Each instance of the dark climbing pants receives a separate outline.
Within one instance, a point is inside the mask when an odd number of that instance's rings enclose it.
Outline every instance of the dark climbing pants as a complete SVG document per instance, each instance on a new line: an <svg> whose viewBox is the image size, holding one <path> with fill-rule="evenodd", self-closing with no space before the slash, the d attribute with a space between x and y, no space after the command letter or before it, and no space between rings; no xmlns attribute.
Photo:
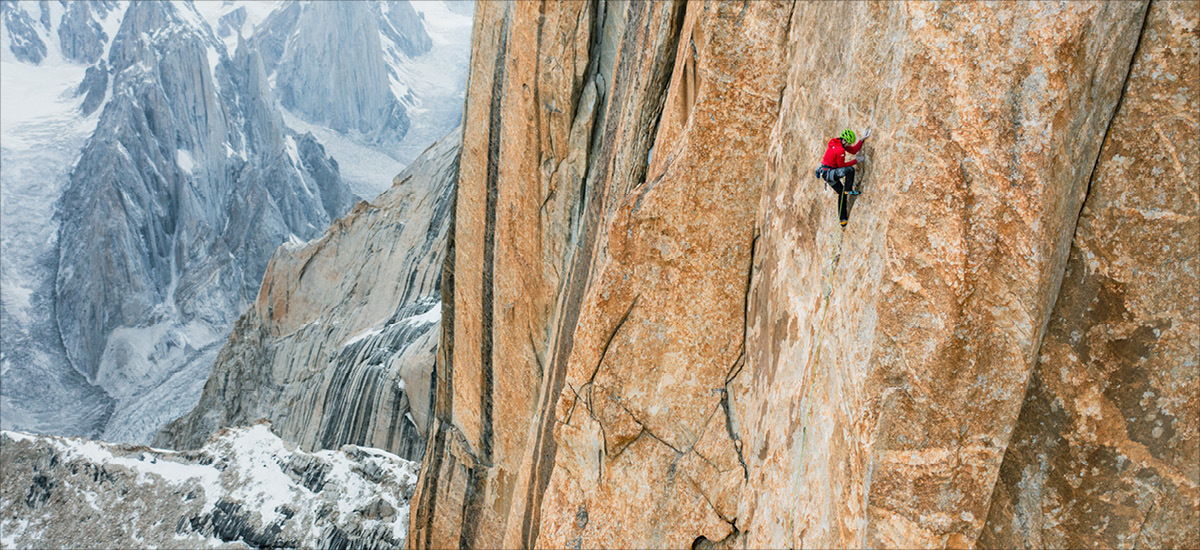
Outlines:
<svg viewBox="0 0 1200 550"><path fill-rule="evenodd" d="M849 215L849 197L847 193L855 191L854 182L855 168L851 166L835 168L822 165L813 172L817 178L822 179L837 193L839 218L841 225L845 226Z"/></svg>
<svg viewBox="0 0 1200 550"><path fill-rule="evenodd" d="M843 226L847 223L849 214L849 197L847 193L855 191L854 182L855 170L853 166L837 168L832 168L822 165L814 174L819 178L824 179L837 195L839 220Z"/></svg>
<svg viewBox="0 0 1200 550"><path fill-rule="evenodd" d="M855 168L852 166L839 168L829 169L825 172L825 180L836 193L840 194L844 191L851 191L855 189L854 184ZM844 185L840 180L844 180Z"/></svg>

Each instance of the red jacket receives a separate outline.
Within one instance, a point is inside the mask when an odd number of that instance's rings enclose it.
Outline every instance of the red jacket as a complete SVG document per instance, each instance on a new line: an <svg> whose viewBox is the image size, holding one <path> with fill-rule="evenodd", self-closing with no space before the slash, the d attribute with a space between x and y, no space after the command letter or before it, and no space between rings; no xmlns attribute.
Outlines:
<svg viewBox="0 0 1200 550"><path fill-rule="evenodd" d="M852 166L858 163L856 159L848 161L844 160L847 153L854 154L860 150L863 143L861 139L856 143L849 146L843 147L840 138L834 138L829 141L828 146L822 161L822 165L832 168L838 168Z"/></svg>

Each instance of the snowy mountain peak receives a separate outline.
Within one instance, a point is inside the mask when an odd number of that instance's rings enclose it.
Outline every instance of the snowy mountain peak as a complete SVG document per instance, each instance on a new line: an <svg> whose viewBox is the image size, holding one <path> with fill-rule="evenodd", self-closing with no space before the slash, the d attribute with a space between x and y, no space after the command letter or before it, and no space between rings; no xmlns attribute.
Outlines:
<svg viewBox="0 0 1200 550"><path fill-rule="evenodd" d="M122 2L103 0L83 2L64 2L3 0L0 4L0 45L4 59L37 65L45 63L58 64L65 62L91 64L102 58L120 20L126 4Z"/></svg>
<svg viewBox="0 0 1200 550"><path fill-rule="evenodd" d="M180 392L177 403L150 415L140 404L146 392L199 383L223 332L255 294L271 250L294 234L308 239L351 204L351 196L341 181L335 164L312 138L298 135L283 125L258 57L244 50L236 63L230 60L225 47L190 3L139 2L129 6L109 55L115 93L104 107L97 129L74 170L62 199L56 301L73 306L55 311L62 340L74 367L120 402L106 437L138 440L187 407L195 391ZM170 381L185 370L186 380Z"/></svg>
<svg viewBox="0 0 1200 550"><path fill-rule="evenodd" d="M315 2L301 5L292 4L277 12L278 20L268 20L256 37L260 40L285 44L275 69L276 88L282 105L311 123L319 123L341 133L353 135L368 143L397 143L408 130L411 122L404 108L389 86L389 68L384 56L381 27L385 27L399 38L395 25L375 3L353 2ZM412 21L407 22L399 15L393 19L408 27L418 44L428 39L407 2L397 2L410 12ZM404 14L402 9L387 9L387 14Z"/></svg>
<svg viewBox="0 0 1200 550"><path fill-rule="evenodd" d="M3 63L3 136L2 265L0 418L4 427L127 441L147 441L156 428L194 406L224 336L256 294L270 256L278 244L312 239L359 196L372 197L388 187L392 176L460 121L470 18L441 3L375 2L82 2L0 1L0 57ZM303 54L320 45L320 55Z"/></svg>
<svg viewBox="0 0 1200 550"><path fill-rule="evenodd" d="M406 1L398 2L380 2L371 4L379 15L381 37L391 42L410 58L419 56L430 51L432 47L432 40L423 25L423 17L416 12L410 2Z"/></svg>

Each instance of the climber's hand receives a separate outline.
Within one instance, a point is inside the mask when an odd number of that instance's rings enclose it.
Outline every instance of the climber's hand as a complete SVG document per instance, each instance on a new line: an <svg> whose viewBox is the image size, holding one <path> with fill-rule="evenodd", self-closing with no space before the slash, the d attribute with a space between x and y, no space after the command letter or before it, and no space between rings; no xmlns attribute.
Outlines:
<svg viewBox="0 0 1200 550"><path fill-rule="evenodd" d="M871 130L869 129L865 131L861 139L864 140L866 140L871 134Z"/></svg>

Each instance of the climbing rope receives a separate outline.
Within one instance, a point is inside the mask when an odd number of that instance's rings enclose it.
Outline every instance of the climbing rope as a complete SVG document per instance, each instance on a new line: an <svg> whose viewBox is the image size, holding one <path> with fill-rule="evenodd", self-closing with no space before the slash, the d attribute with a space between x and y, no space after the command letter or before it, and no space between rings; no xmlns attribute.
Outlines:
<svg viewBox="0 0 1200 550"><path fill-rule="evenodd" d="M799 494L798 487L804 465L804 458L811 405L812 390L815 385L816 366L820 361L822 336L825 332L825 325L829 308L829 303L833 288L833 274L840 256L841 243L844 231L836 231L835 241L831 257L824 277L822 293L823 294L819 325L815 336L812 354L805 377L802 381L807 380L807 384L802 401L801 426L801 443L799 457L799 463L793 478L793 494Z"/></svg>

